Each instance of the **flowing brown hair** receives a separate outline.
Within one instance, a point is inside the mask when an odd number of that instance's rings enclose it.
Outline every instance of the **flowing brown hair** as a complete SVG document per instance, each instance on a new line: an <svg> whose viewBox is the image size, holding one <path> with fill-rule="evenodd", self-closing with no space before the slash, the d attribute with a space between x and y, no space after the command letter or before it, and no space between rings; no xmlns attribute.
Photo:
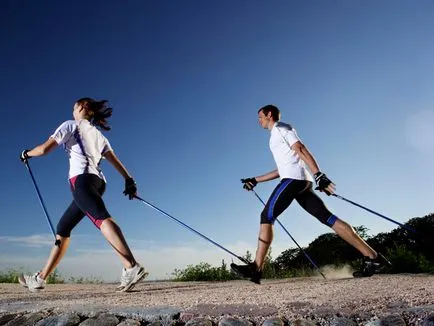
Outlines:
<svg viewBox="0 0 434 326"><path fill-rule="evenodd" d="M102 129L107 131L111 129L109 125L107 120L112 114L113 109L108 106L108 100L103 100L97 101L91 98L86 97L80 99L76 102L78 105L82 105L86 112L87 116L92 124Z"/></svg>

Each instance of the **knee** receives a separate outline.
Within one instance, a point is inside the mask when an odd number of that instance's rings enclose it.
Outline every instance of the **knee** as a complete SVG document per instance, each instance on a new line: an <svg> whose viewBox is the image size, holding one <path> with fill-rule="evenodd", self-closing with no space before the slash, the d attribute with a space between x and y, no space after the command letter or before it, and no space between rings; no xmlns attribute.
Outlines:
<svg viewBox="0 0 434 326"><path fill-rule="evenodd" d="M55 245L60 247L69 244L70 236L61 236L60 234L56 234L56 238Z"/></svg>
<svg viewBox="0 0 434 326"><path fill-rule="evenodd" d="M103 231L104 228L107 228L111 226L109 225L115 224L113 220L110 218L105 218L107 217L101 218L96 219L98 218L90 217L89 215L90 220L92 221L96 228L100 230L101 231Z"/></svg>
<svg viewBox="0 0 434 326"><path fill-rule="evenodd" d="M271 213L270 215L266 209L264 209L261 214L260 217L260 224L274 224L275 218Z"/></svg>
<svg viewBox="0 0 434 326"><path fill-rule="evenodd" d="M70 229L65 226L58 224L56 230L56 234L57 234L56 238L69 238L71 234L71 229Z"/></svg>
<svg viewBox="0 0 434 326"><path fill-rule="evenodd" d="M344 221L340 219L337 219L335 224L334 224L333 228L336 232L341 231L339 232L344 232L350 236L357 235L357 233L353 227L351 225Z"/></svg>
<svg viewBox="0 0 434 326"><path fill-rule="evenodd" d="M325 220L325 224L330 227L333 227L338 219L337 216L336 216L332 214L333 215L331 215Z"/></svg>
<svg viewBox="0 0 434 326"><path fill-rule="evenodd" d="M103 232L109 230L120 230L120 228L116 222L111 218L105 218L101 220L99 220L99 223L95 223L95 226Z"/></svg>
<svg viewBox="0 0 434 326"><path fill-rule="evenodd" d="M337 221L340 221L338 217L332 214L330 215L323 215L319 217L317 217L320 222L329 227L332 228L334 227Z"/></svg>

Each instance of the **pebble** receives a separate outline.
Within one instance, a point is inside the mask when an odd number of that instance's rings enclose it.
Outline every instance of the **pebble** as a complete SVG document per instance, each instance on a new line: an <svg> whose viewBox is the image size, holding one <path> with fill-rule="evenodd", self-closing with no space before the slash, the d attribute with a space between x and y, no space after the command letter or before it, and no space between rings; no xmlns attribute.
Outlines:
<svg viewBox="0 0 434 326"><path fill-rule="evenodd" d="M96 314L84 313L83 311L77 312L56 313L51 310L26 313L12 313L0 314L0 326L28 326L32 325L41 326L140 326L144 325L149 326L314 326L318 325L341 326L354 326L358 325L369 326L412 326L416 324L412 321L406 322L407 317L403 314L396 313L384 316L371 318L365 321L357 320L340 316L321 315L316 317L291 319L284 316L272 316L259 320L253 316L247 318L226 314L219 317L203 316L189 312L184 312L175 307L161 307L147 308L131 307L108 312L101 312ZM418 320L417 325L428 326L434 326L434 310L431 310L432 306L425 306L423 310L412 309L412 313L420 312L420 316L414 316Z"/></svg>

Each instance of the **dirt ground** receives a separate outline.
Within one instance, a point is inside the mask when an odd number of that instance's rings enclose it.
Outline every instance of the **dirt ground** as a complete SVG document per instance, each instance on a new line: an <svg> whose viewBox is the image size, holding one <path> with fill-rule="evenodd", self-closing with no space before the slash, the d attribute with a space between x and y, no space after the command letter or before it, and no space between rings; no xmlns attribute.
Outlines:
<svg viewBox="0 0 434 326"><path fill-rule="evenodd" d="M0 312L32 308L36 310L50 307L67 311L77 306L88 307L96 306L109 307L143 307L172 306L201 315L217 315L232 312L233 315L245 315L254 314L286 316L288 318L299 318L315 315L338 315L351 317L358 316L366 320L371 316L379 316L424 307L432 307L434 312L434 275L376 275L370 278L347 278L327 280L320 278L298 278L279 280L265 280L260 286L247 281L211 282L144 282L137 284L133 291L128 293L115 293L115 284L71 284L47 285L45 290L39 293L31 293L17 284L0 284Z"/></svg>

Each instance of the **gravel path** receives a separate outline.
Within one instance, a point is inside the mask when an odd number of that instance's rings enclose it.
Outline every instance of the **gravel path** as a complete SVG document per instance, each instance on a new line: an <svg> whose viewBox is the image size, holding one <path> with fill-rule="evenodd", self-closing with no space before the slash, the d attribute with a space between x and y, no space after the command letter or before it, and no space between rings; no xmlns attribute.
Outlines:
<svg viewBox="0 0 434 326"><path fill-rule="evenodd" d="M422 308L434 311L434 275L399 275L376 275L370 278L357 279L349 278L330 280L319 278L297 278L281 280L265 280L261 286L247 281L213 282L144 282L137 285L132 293L114 293L115 284L70 284L48 285L44 291L39 293L31 293L17 284L0 284L0 311L16 312L33 310L54 309L61 311L69 311L78 307L91 307L96 306L117 308L174 306L197 315L219 316L225 314L240 316L284 316L288 318L301 318L309 316L330 316L335 315L366 320L374 316L380 316L407 311L415 311Z"/></svg>

